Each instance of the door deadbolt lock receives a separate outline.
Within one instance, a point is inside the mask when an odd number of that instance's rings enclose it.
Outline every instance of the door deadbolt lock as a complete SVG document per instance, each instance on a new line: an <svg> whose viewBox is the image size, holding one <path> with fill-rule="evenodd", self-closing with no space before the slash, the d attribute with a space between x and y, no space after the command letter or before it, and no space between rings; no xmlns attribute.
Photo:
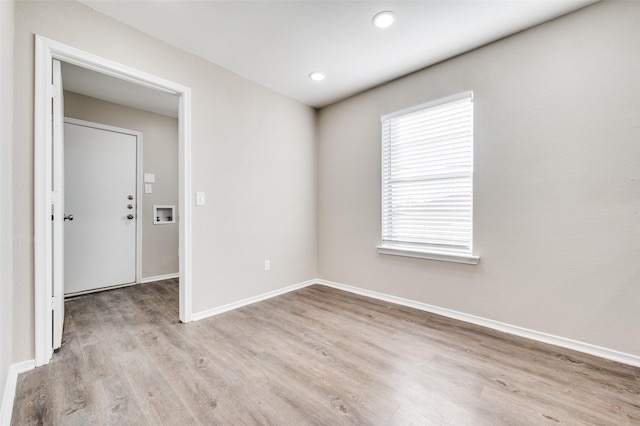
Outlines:
<svg viewBox="0 0 640 426"><path fill-rule="evenodd" d="M130 221L131 220L134 218L134 215L132 214L128 214L127 217Z"/></svg>
<svg viewBox="0 0 640 426"><path fill-rule="evenodd" d="M133 200L134 196L133 198L133 195L128 195L128 197L126 197L130 200Z"/></svg>

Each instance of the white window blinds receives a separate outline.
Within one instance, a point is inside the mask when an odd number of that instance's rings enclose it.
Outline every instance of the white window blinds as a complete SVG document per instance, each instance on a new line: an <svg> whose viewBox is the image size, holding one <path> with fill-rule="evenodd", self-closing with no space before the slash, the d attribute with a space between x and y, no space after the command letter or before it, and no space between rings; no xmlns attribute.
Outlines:
<svg viewBox="0 0 640 426"><path fill-rule="evenodd" d="M406 250L471 255L472 250L473 188L473 115L472 92L465 93L382 117L382 247L396 247Z"/></svg>

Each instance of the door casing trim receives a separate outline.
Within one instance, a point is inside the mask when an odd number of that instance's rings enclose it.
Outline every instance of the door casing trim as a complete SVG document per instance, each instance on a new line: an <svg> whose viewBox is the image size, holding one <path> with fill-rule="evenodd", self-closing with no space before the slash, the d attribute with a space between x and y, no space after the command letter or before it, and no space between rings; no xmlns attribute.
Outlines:
<svg viewBox="0 0 640 426"><path fill-rule="evenodd" d="M52 298L52 249L50 210L51 192L51 157L49 147L52 141L51 124L52 60L56 59L130 82L141 86L163 91L176 95L179 100L178 131L179 135L179 204L178 208L179 228L179 314L181 323L192 321L191 245L192 237L191 208L192 204L191 185L191 88L64 44L39 35L35 35L34 143L34 299L35 309L35 366L47 364L52 356L52 320L51 316Z"/></svg>

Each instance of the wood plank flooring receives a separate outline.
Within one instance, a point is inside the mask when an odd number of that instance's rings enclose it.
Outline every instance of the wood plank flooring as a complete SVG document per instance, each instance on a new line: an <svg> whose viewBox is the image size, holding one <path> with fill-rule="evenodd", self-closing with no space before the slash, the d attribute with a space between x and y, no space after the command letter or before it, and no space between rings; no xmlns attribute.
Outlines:
<svg viewBox="0 0 640 426"><path fill-rule="evenodd" d="M313 286L191 324L178 323L178 283L172 280L91 294L67 301L63 346L48 365L19 375L12 425L464 425L640 425L640 369L531 341L434 315L321 286Z"/></svg>

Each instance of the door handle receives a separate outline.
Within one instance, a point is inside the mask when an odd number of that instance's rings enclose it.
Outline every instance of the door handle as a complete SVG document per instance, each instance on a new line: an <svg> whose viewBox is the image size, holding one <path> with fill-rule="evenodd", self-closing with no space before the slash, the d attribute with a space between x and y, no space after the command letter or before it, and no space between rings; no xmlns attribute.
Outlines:
<svg viewBox="0 0 640 426"><path fill-rule="evenodd" d="M66 213L63 217L63 220L66 221L66 220L73 221L74 218L73 215L66 215Z"/></svg>
<svg viewBox="0 0 640 426"><path fill-rule="evenodd" d="M127 217L127 219L132 220L134 217L134 215L132 214L128 214Z"/></svg>

